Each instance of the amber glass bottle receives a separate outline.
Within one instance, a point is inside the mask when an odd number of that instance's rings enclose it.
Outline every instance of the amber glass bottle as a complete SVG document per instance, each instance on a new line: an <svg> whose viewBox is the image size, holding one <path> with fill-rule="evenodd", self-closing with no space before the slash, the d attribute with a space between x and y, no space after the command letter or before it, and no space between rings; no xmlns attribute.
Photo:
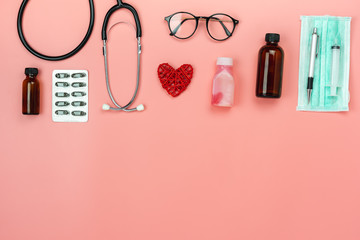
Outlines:
<svg viewBox="0 0 360 240"><path fill-rule="evenodd" d="M267 33L265 39L267 44L261 48L259 52L258 61L257 81L256 88L256 97L273 98L280 98L281 94L282 84L283 71L284 53L282 48L277 44L280 40L280 34Z"/></svg>
<svg viewBox="0 0 360 240"><path fill-rule="evenodd" d="M26 78L23 82L22 89L22 94L23 98L22 103L22 113L25 115L37 115L39 114L40 106L40 87L39 82L36 78L36 77L38 73L38 69L34 68L26 68L25 70Z"/></svg>

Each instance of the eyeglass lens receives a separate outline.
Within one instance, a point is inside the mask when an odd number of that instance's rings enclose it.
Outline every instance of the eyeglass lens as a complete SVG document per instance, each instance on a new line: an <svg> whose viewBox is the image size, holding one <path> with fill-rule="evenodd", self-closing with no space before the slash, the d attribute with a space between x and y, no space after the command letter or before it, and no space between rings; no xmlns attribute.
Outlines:
<svg viewBox="0 0 360 240"><path fill-rule="evenodd" d="M179 38L183 38L184 39L189 37L195 32L197 23L196 18L190 14L186 13L178 13L174 15L173 15L169 23L172 34Z"/></svg>
<svg viewBox="0 0 360 240"><path fill-rule="evenodd" d="M232 19L228 16L222 14L218 14L210 17L208 23L208 31L211 36L217 40L222 40L226 39L231 36L232 33L234 29L234 24Z"/></svg>

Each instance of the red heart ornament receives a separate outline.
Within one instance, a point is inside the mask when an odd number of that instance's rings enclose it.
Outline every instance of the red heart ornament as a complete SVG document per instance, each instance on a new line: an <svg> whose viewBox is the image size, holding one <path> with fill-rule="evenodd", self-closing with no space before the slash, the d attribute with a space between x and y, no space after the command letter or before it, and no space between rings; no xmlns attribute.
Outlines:
<svg viewBox="0 0 360 240"><path fill-rule="evenodd" d="M193 68L191 65L187 64L183 64L180 68L176 69L176 70L167 63L164 63L158 66L158 76L163 88L172 96L175 97L179 96L181 93L185 91L190 83L193 76Z"/></svg>

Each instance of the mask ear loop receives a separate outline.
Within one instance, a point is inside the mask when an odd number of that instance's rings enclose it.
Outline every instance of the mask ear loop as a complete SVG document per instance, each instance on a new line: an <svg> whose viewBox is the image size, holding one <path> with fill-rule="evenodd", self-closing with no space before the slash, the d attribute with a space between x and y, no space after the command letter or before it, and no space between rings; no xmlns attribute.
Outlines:
<svg viewBox="0 0 360 240"><path fill-rule="evenodd" d="M140 38L141 37L137 38L138 45L137 50L138 54L137 61L137 74L136 87L133 96L127 105L123 106L123 107L118 104L113 95L111 90L109 78L109 72L107 56L107 51L106 44L107 40L104 40L104 48L105 70L107 90L112 102L117 107L115 108L111 107L105 104L104 103L103 109L106 110L113 110L129 112L136 111L143 111L145 107L141 104L135 108L129 109L128 108L134 101L137 95L139 87L140 77L140 61L141 47ZM126 24L132 27L132 28L136 33L136 29L131 23L122 21L114 24L110 27L107 33L109 35L111 29L117 25L122 24Z"/></svg>

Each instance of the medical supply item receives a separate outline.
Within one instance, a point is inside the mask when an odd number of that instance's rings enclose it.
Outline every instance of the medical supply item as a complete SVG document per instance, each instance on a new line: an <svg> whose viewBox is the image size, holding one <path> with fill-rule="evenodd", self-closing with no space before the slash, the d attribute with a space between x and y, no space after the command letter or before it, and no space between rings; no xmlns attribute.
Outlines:
<svg viewBox="0 0 360 240"><path fill-rule="evenodd" d="M88 71L84 70L54 70L52 79L53 83L52 92L52 118L54 122L88 122L88 83L89 85L88 76Z"/></svg>
<svg viewBox="0 0 360 240"><path fill-rule="evenodd" d="M169 16L165 17L165 19L168 23L168 25L170 32L170 36L173 36L179 39L187 39L194 35L196 31L200 21L205 21L206 25L207 31L211 38L217 41L223 41L231 37L239 21L226 14L220 13L213 14L209 17L200 16L196 16L190 13L186 12L177 12Z"/></svg>
<svg viewBox="0 0 360 240"><path fill-rule="evenodd" d="M137 111L143 111L145 107L141 104L134 108L130 108L133 103L134 102L138 92L140 81L140 58L142 50L141 47L141 40L142 32L141 28L140 21L137 11L130 5L121 1L123 0L117 0L117 4L110 9L107 13L105 17L102 29L103 51L105 66L105 73L107 89L110 98L115 107L111 107L111 106L107 104L103 104L103 110L112 110L128 112ZM134 28L136 32L137 48L137 74L136 85L134 93L129 103L124 106L121 106L118 104L113 96L110 86L109 77L109 71L107 53L107 48L108 34L113 27L118 24L122 24L123 23L128 24ZM116 23L109 28L108 33L107 30L108 23L110 18L113 13L121 9L125 9L129 10L132 14L135 20L136 28L131 24L127 22L120 22Z"/></svg>
<svg viewBox="0 0 360 240"><path fill-rule="evenodd" d="M314 75L315 61L318 55L317 49L318 51L318 40L319 36L317 33L317 28L314 28L313 30L312 37L310 53L309 75L308 78L307 90L308 104L309 104L311 100L311 94L313 87Z"/></svg>
<svg viewBox="0 0 360 240"><path fill-rule="evenodd" d="M217 68L215 76L213 80L212 101L212 105L216 106L225 107L232 107L234 102L234 88L233 65L233 59L231 58L221 57L217 59Z"/></svg>
<svg viewBox="0 0 360 240"><path fill-rule="evenodd" d="M349 87L350 57L350 41L351 17L315 16L301 16L301 23L300 55L299 70L298 102L297 111L335 112L348 111L350 98ZM309 90L312 90L310 99L309 103ZM314 46L317 41L317 47ZM317 57L315 61L314 55Z"/></svg>
<svg viewBox="0 0 360 240"><path fill-rule="evenodd" d="M38 69L36 68L26 68L25 70L26 78L23 82L22 87L22 113L25 115L38 115L40 111L40 85L38 79L36 78L38 74Z"/></svg>
<svg viewBox="0 0 360 240"><path fill-rule="evenodd" d="M30 0L23 0L18 13L17 24L17 28L19 37L22 43L27 50L35 56L42 59L50 61L58 61L66 59L71 57L80 51L85 45L89 39L91 35L94 25L95 17L95 13L94 4L93 0L89 0L90 12L90 20L88 29L86 34L84 38L81 42L75 49L68 53L60 56L50 56L42 54L32 48L28 43L24 35L23 28L22 30L23 20L23 15L26 7L29 1Z"/></svg>
<svg viewBox="0 0 360 240"><path fill-rule="evenodd" d="M178 96L187 89L188 86L191 82L193 75L193 67L189 64L183 64L180 68L176 69L176 70L167 63L164 63L158 66L158 76L163 88L173 97L177 97Z"/></svg>
<svg viewBox="0 0 360 240"><path fill-rule="evenodd" d="M280 40L280 35L273 33L267 33L265 37L266 45L261 48L258 55L258 67L257 74L256 95L257 97L270 98L281 98L282 83L283 73L284 55L284 50L277 44Z"/></svg>
<svg viewBox="0 0 360 240"><path fill-rule="evenodd" d="M335 97L337 96L337 88L340 87L339 82L339 75L340 57L340 46L338 45L334 45L331 47L332 51L332 60L331 77L331 81L329 86L330 88L330 96Z"/></svg>

